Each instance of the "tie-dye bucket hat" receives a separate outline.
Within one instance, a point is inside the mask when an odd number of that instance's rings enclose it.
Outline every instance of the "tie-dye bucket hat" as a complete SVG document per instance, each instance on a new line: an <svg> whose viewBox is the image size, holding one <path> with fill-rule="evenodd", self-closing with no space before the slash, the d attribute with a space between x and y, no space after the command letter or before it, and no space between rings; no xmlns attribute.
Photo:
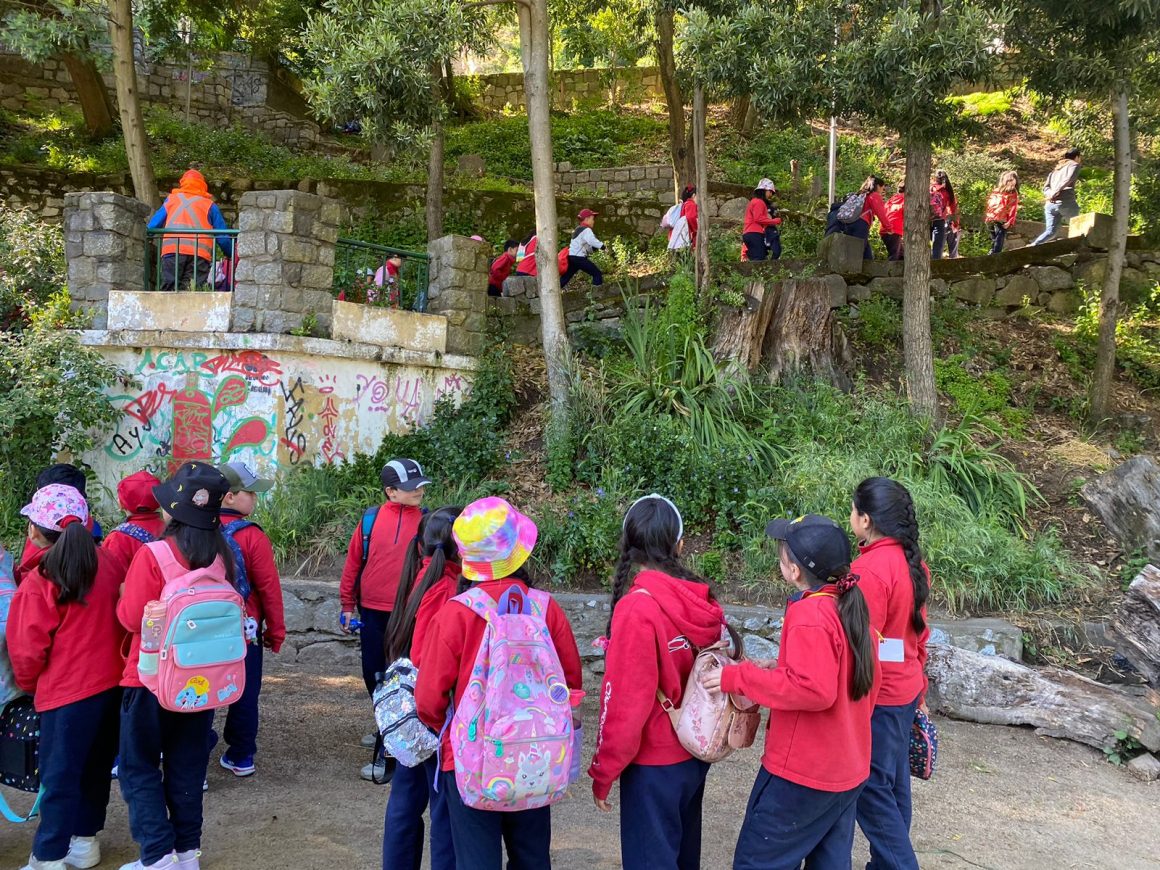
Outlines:
<svg viewBox="0 0 1160 870"><path fill-rule="evenodd" d="M534 522L501 497L488 497L469 504L454 522L452 533L460 552L462 573L469 581L478 582L507 577L520 568L530 556L537 540L538 530Z"/></svg>

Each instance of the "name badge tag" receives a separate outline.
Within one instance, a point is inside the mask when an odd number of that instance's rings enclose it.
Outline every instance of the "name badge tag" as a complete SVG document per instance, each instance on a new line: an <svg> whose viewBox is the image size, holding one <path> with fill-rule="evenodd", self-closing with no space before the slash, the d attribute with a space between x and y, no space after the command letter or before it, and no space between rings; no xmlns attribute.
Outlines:
<svg viewBox="0 0 1160 870"><path fill-rule="evenodd" d="M902 663L905 659L904 654L904 644L902 639L896 638L881 638L878 646L879 658L880 662Z"/></svg>

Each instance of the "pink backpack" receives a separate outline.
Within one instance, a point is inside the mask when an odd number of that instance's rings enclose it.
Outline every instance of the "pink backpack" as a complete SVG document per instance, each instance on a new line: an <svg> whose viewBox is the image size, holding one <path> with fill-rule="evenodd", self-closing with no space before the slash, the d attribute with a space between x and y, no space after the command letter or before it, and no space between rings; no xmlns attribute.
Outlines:
<svg viewBox="0 0 1160 870"><path fill-rule="evenodd" d="M145 605L142 620L138 674L143 685L156 695L163 708L175 712L198 712L229 705L240 697L245 687L246 640L244 630L245 610L242 598L227 581L224 565L219 557L209 568L187 569L178 562L166 541L147 543L160 568L165 581L160 598Z"/></svg>
<svg viewBox="0 0 1160 870"><path fill-rule="evenodd" d="M545 619L550 599L545 592L511 586L497 603L482 589L474 588L452 599L488 621L473 667L472 677L453 716L449 730L457 783L464 804L477 809L510 812L547 806L561 799L567 789L573 753L573 728L569 689Z"/></svg>

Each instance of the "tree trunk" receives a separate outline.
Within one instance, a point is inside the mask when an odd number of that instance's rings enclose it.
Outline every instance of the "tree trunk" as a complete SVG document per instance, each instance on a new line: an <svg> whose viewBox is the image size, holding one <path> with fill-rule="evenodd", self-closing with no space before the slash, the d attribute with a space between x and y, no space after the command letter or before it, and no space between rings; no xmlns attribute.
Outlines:
<svg viewBox="0 0 1160 870"><path fill-rule="evenodd" d="M118 104L128 163L136 197L152 208L159 204L158 189L153 170L138 93L134 54L132 0L109 0L109 26Z"/></svg>
<svg viewBox="0 0 1160 870"><path fill-rule="evenodd" d="M1111 393L1116 359L1115 336L1118 315L1119 287L1124 265L1129 224L1131 178L1131 138L1127 84L1122 83L1113 96L1115 169L1112 241L1108 253L1107 270L1101 292L1098 337L1095 368L1090 393L1090 423L1097 424L1108 416L1111 406Z"/></svg>
<svg viewBox="0 0 1160 870"><path fill-rule="evenodd" d="M695 255L696 267L696 280L698 289L703 290L708 288L710 279L709 238L710 229L709 204L709 191L706 146L706 106L703 86L698 81L694 88L693 125L694 129L694 157L696 169L696 183L699 201L697 238Z"/></svg>
<svg viewBox="0 0 1160 870"><path fill-rule="evenodd" d="M1042 735L1073 740L1101 749L1116 745L1115 731L1124 730L1151 752L1160 749L1160 722L1154 714L1160 695L1151 691L1142 698L1071 672L1053 668L1034 669L997 656L989 656L945 645L931 643L926 671L930 681L929 707L955 718L988 724L1029 725Z"/></svg>
<svg viewBox="0 0 1160 870"><path fill-rule="evenodd" d="M74 53L66 53L60 57L70 76L77 94L88 134L92 139L104 139L113 133L113 105L104 81L93 60Z"/></svg>
<svg viewBox="0 0 1160 870"><path fill-rule="evenodd" d="M904 236L903 314L904 360L907 393L913 415L925 417L937 423L939 412L934 375L930 304L931 251L930 246L930 205L928 192L930 183L931 143L909 137L906 141Z"/></svg>
<svg viewBox="0 0 1160 870"><path fill-rule="evenodd" d="M719 360L730 360L751 373L761 362L763 345L778 303L782 283L755 279L745 288L746 307L738 309L724 309L718 320L713 343L714 356Z"/></svg>
<svg viewBox="0 0 1160 870"><path fill-rule="evenodd" d="M1160 688L1160 568L1150 564L1145 566L1130 585L1112 623L1113 633L1120 640L1116 647L1145 678L1152 685Z"/></svg>
<svg viewBox="0 0 1160 870"><path fill-rule="evenodd" d="M551 426L554 432L564 432L568 420L570 348L563 312L557 257L558 221L554 185L554 174L550 116L549 71L548 63L549 39L547 0L531 0L517 4L533 175L533 186L538 240L536 254L541 310L542 343L546 361L551 411Z"/></svg>
<svg viewBox="0 0 1160 870"><path fill-rule="evenodd" d="M660 75L667 105L671 163L673 171L674 194L678 197L684 185L692 182L688 160L684 100L678 79L674 51L674 12L670 9L661 9L656 13L655 24L657 35L656 48Z"/></svg>
<svg viewBox="0 0 1160 870"><path fill-rule="evenodd" d="M751 105L751 99L747 94L734 98L730 116L730 122L737 132L743 132L744 130L746 119L748 117Z"/></svg>
<svg viewBox="0 0 1160 870"><path fill-rule="evenodd" d="M432 123L433 131L429 161L425 211L426 215L427 241L431 242L443 235L444 148L445 139L444 130L444 121L440 113L436 112ZM443 78L442 64L436 63L430 68L433 82L431 95L450 107L450 96L449 82Z"/></svg>

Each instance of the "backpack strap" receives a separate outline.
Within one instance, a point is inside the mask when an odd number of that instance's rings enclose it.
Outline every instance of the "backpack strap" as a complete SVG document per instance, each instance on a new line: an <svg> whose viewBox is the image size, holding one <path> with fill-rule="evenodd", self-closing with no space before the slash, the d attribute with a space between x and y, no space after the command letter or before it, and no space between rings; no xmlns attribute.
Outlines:
<svg viewBox="0 0 1160 870"><path fill-rule="evenodd" d="M244 601L248 601L252 591L248 578L244 555L241 546L236 539L235 535L246 528L258 525L251 520L244 518L240 518L223 525L221 530L233 555L235 564L235 579L234 586Z"/></svg>
<svg viewBox="0 0 1160 870"><path fill-rule="evenodd" d="M355 578L353 591L356 606L361 605L361 582L369 557L371 539L375 523L381 506L375 505L365 509L360 522L362 544L361 561L359 569Z"/></svg>
<svg viewBox="0 0 1160 870"><path fill-rule="evenodd" d="M124 534L138 541L143 544L151 543L157 540L155 537L139 525L130 522L126 522L115 527L112 531Z"/></svg>
<svg viewBox="0 0 1160 870"><path fill-rule="evenodd" d="M499 612L499 607L496 601L488 594L478 587L474 587L451 599L467 608L490 623Z"/></svg>
<svg viewBox="0 0 1160 870"><path fill-rule="evenodd" d="M44 793L43 785L38 793L34 803L27 815L22 816L13 810L4 797L0 792L0 814L8 821L12 823L19 824L31 821L39 815L40 806Z"/></svg>
<svg viewBox="0 0 1160 870"><path fill-rule="evenodd" d="M169 543L163 540L146 543L146 546L153 555L166 582L187 572L185 568L178 562Z"/></svg>

